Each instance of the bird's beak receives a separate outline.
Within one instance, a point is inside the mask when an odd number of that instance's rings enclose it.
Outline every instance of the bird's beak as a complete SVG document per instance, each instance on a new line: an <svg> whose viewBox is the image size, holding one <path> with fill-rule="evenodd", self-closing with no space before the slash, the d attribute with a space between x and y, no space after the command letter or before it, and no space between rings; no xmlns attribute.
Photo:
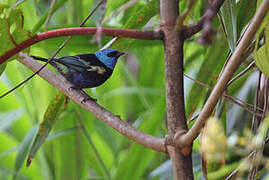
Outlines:
<svg viewBox="0 0 269 180"><path fill-rule="evenodd" d="M124 52L119 52L115 55L118 57L119 57L125 54Z"/></svg>

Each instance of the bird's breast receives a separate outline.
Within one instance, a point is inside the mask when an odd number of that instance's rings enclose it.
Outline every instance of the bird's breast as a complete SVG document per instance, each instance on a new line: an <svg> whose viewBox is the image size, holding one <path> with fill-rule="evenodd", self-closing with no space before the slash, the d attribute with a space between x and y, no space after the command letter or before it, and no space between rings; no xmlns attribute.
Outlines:
<svg viewBox="0 0 269 180"><path fill-rule="evenodd" d="M112 73L106 71L102 69L97 69L99 70L92 71L88 71L88 70L82 73L80 72L72 73L68 75L65 76L67 80L73 84L76 87L80 89L87 88L91 88L99 86L105 82L111 75Z"/></svg>

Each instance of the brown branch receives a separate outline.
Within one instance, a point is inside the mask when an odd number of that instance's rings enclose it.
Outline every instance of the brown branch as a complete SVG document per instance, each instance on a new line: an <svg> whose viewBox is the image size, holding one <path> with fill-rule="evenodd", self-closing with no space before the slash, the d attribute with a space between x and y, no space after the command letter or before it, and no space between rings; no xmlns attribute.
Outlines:
<svg viewBox="0 0 269 180"><path fill-rule="evenodd" d="M195 34L199 32L203 29L204 31L203 35L200 37L202 37L206 38L209 34L211 29L211 23L213 19L219 10L221 6L224 2L226 0L215 0L215 1L211 3L209 8L207 9L203 15L196 23L186 26L184 26L182 30L184 40L185 39L187 39L191 37Z"/></svg>
<svg viewBox="0 0 269 180"><path fill-rule="evenodd" d="M72 35L70 36L79 35L95 35L97 28L93 27L88 27L86 28L81 27L77 28L68 28L60 29L49 31L42 33L36 35L27 40L26 40L19 44L14 48L7 51L1 56L0 57L0 64L1 64L14 55L19 52L29 47L34 44L47 39L64 36L67 36ZM162 33L160 30L152 31L142 31L138 30L122 29L106 28L102 28L102 35L105 36L115 36L129 38L148 40L161 40L163 37Z"/></svg>
<svg viewBox="0 0 269 180"><path fill-rule="evenodd" d="M179 147L184 147L188 145L192 144L195 139L199 134L201 130L204 126L207 119L210 115L215 107L217 102L219 98L225 90L228 82L239 65L241 61L243 54L251 42L254 36L267 12L269 8L269 0L265 0L267 1L263 1L260 7L255 14L242 39L236 48L228 63L214 88L202 110L198 118L195 123L189 131L185 134L177 136L176 143Z"/></svg>
<svg viewBox="0 0 269 180"><path fill-rule="evenodd" d="M161 20L162 24L161 27L164 33L165 66L166 84L166 106L167 112L168 134L168 142L170 137L174 137L174 134L179 131L187 132L187 124L185 114L184 96L183 79L183 40L179 36L179 32L176 28L176 23L179 16L178 6L179 0L160 0L160 6ZM174 146L167 145L167 149L169 154L172 161L174 178L172 178L176 180L183 179L193 179L192 162L191 152L192 148L190 144L186 149L180 149Z"/></svg>
<svg viewBox="0 0 269 180"><path fill-rule="evenodd" d="M155 137L141 131L133 127L129 124L121 120L119 116L113 114L101 106L94 102L90 101L82 102L85 97L84 93L80 91L72 89L72 85L61 76L54 73L48 69L44 67L38 75L48 82L53 86L58 89L79 105L91 113L99 119L125 136L135 141L140 144L157 151L162 152L166 152L166 149L164 145L164 139ZM18 54L24 58L17 58L20 62L29 68L34 72L38 70L42 66L39 62L35 61L24 53L20 53Z"/></svg>

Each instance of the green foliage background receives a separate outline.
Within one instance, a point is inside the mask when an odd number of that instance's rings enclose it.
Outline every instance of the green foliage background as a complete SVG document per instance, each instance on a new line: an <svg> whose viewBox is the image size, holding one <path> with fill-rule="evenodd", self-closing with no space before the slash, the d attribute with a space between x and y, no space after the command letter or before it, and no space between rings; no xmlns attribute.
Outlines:
<svg viewBox="0 0 269 180"><path fill-rule="evenodd" d="M172 173L172 167L169 158L166 154L153 151L129 140L72 102L68 103L56 117L57 122L52 132L37 154L29 168L25 168L25 158L37 129L37 125L41 122L50 103L54 101L57 90L37 76L29 82L6 97L0 100L0 179L10 179L16 175L18 179L38 179L42 180L67 179L109 179L107 175L97 159L97 155L89 144L89 140L82 131L78 119L83 122L82 126L87 130L109 174L111 179L171 179ZM98 103L110 111L141 130L158 137L164 137L167 131L165 117L165 102L164 51L161 41L148 41L128 39L121 39L112 46L119 50L129 52L127 56L120 58L112 77L103 85L95 89L88 89L87 92L98 99ZM184 48L185 73L196 79L213 87L229 53L233 51L237 41L245 27L256 10L256 0L241 0L237 2L230 0L225 2L220 14L228 36L223 33L223 28L216 17L213 25L217 32L213 45L207 46L198 45L196 41L199 34L186 41ZM18 28L19 33L18 42L22 41L21 37L27 37L31 34L54 29L70 27L77 27L90 11L99 2L95 0L58 0L54 8L50 10L49 0L17 0L2 0L1 4L20 10L23 19L15 21L24 23ZM141 0L129 8L112 17L104 26L108 27L152 30L160 27L159 0ZM234 104L223 99L216 109L216 117L226 126L226 136L236 131L239 135L248 128L252 118L251 114ZM14 60L0 66L1 77L0 82L1 94L28 77L32 72ZM199 112L210 91L185 78L186 113L188 120ZM258 75L259 74L252 69L228 88L229 95L238 96L242 100L253 104ZM97 50L101 47L91 42L94 37L84 36L75 36L59 54L58 57L84 53L89 53ZM61 37L44 41L34 45L29 50L30 54L46 57L50 56L66 38ZM195 6L184 24L188 24L197 21L206 8L208 1L199 0ZM199 138L194 142L193 160L195 179L201 178L201 158L199 152ZM105 19L128 0L108 0ZM100 9L84 26L95 27L101 13ZM187 5L187 1L181 1L179 10L184 11ZM52 15L51 20L46 28L44 24L50 11ZM101 42L103 46L113 38L103 37ZM215 176L221 178L236 168L232 166L226 173ZM237 73L246 67L249 63L243 63ZM239 157L228 159L231 163L236 161ZM252 56L246 62L253 61Z"/></svg>

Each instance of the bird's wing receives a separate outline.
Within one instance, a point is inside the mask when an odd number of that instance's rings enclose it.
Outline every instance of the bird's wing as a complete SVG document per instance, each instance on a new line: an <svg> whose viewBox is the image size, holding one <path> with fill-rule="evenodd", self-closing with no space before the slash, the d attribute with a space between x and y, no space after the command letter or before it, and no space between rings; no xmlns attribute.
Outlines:
<svg viewBox="0 0 269 180"><path fill-rule="evenodd" d="M86 64L89 63L93 66L105 66L105 64L104 64L99 60L98 59L95 54L81 54L74 56L77 57L80 59L84 60L85 65Z"/></svg>
<svg viewBox="0 0 269 180"><path fill-rule="evenodd" d="M66 72L68 71L75 72L91 72L99 74L104 74L107 70L107 69L103 63L99 61L97 57L93 54L79 54L81 55L63 57L58 59L57 59L56 63L58 64L58 68L61 72L61 69ZM66 68L67 66L67 70Z"/></svg>

